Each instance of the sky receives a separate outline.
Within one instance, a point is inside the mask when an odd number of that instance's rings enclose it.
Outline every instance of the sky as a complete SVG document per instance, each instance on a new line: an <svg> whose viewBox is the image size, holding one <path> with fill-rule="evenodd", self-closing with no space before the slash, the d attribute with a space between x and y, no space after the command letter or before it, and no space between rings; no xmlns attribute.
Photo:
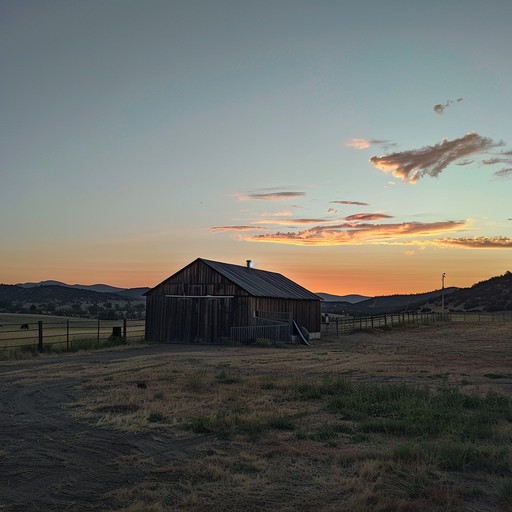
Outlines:
<svg viewBox="0 0 512 512"><path fill-rule="evenodd" d="M283 274L312 291L343 295L356 293L369 296L427 292L446 286L466 287L512 269L512 89L511 33L512 1L434 0L425 3L406 0L259 0L0 0L0 282L8 284L53 279L72 284L104 283L122 287L154 286L199 257L242 265L250 258L254 267Z"/></svg>

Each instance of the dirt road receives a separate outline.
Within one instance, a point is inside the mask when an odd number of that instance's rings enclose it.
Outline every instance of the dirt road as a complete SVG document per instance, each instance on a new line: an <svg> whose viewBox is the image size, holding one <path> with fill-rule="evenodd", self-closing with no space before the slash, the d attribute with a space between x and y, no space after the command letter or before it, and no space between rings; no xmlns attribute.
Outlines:
<svg viewBox="0 0 512 512"><path fill-rule="evenodd" d="M166 435L150 433L130 434L101 429L79 422L71 416L67 408L74 400L73 388L93 375L97 365L114 365L118 361L134 355L152 355L156 360L170 350L168 346L156 346L148 349L128 350L116 352L105 352L0 364L0 510L8 512L109 510L107 494L122 486L143 481L150 469L147 464L139 463L149 457L159 463L178 458L193 457L213 441L206 436L176 440ZM76 373L76 377L59 377L64 367L68 375Z"/></svg>

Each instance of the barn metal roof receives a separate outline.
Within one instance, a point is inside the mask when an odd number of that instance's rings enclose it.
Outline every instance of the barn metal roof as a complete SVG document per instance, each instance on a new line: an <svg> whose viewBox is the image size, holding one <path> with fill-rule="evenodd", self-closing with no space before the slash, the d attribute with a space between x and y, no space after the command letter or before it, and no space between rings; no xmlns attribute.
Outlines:
<svg viewBox="0 0 512 512"><path fill-rule="evenodd" d="M245 266L230 264L198 258L201 261L246 291L253 296L295 299L320 300L322 298L311 292L282 275L278 273L252 268Z"/></svg>

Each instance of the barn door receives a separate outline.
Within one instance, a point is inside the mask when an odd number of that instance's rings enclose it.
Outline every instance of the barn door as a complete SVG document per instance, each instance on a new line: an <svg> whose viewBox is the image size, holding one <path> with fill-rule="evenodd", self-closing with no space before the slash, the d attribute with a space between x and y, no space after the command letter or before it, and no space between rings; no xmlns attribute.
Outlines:
<svg viewBox="0 0 512 512"><path fill-rule="evenodd" d="M230 300L226 298L202 297L174 297L169 299L169 304L167 322L167 341L174 342L211 343L228 340L230 327L229 318Z"/></svg>

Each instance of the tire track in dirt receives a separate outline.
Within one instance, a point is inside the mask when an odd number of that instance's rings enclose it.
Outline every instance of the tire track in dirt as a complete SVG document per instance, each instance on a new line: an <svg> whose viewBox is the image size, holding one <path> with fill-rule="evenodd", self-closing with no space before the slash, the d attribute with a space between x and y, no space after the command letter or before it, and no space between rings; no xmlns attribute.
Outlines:
<svg viewBox="0 0 512 512"><path fill-rule="evenodd" d="M48 378L36 383L26 383L28 379L27 372L16 372L16 377L9 371L0 374L0 511L7 512L63 511L71 510L75 512L110 509L107 493L143 481L157 464L166 464L174 460L199 456L201 450L211 445L211 438L204 436L177 440L168 435L147 433L129 434L94 427L78 421L71 416L65 408L74 401L73 388L82 382L84 378L73 378L51 379L51 363L46 371ZM24 367L30 371L31 364Z"/></svg>

